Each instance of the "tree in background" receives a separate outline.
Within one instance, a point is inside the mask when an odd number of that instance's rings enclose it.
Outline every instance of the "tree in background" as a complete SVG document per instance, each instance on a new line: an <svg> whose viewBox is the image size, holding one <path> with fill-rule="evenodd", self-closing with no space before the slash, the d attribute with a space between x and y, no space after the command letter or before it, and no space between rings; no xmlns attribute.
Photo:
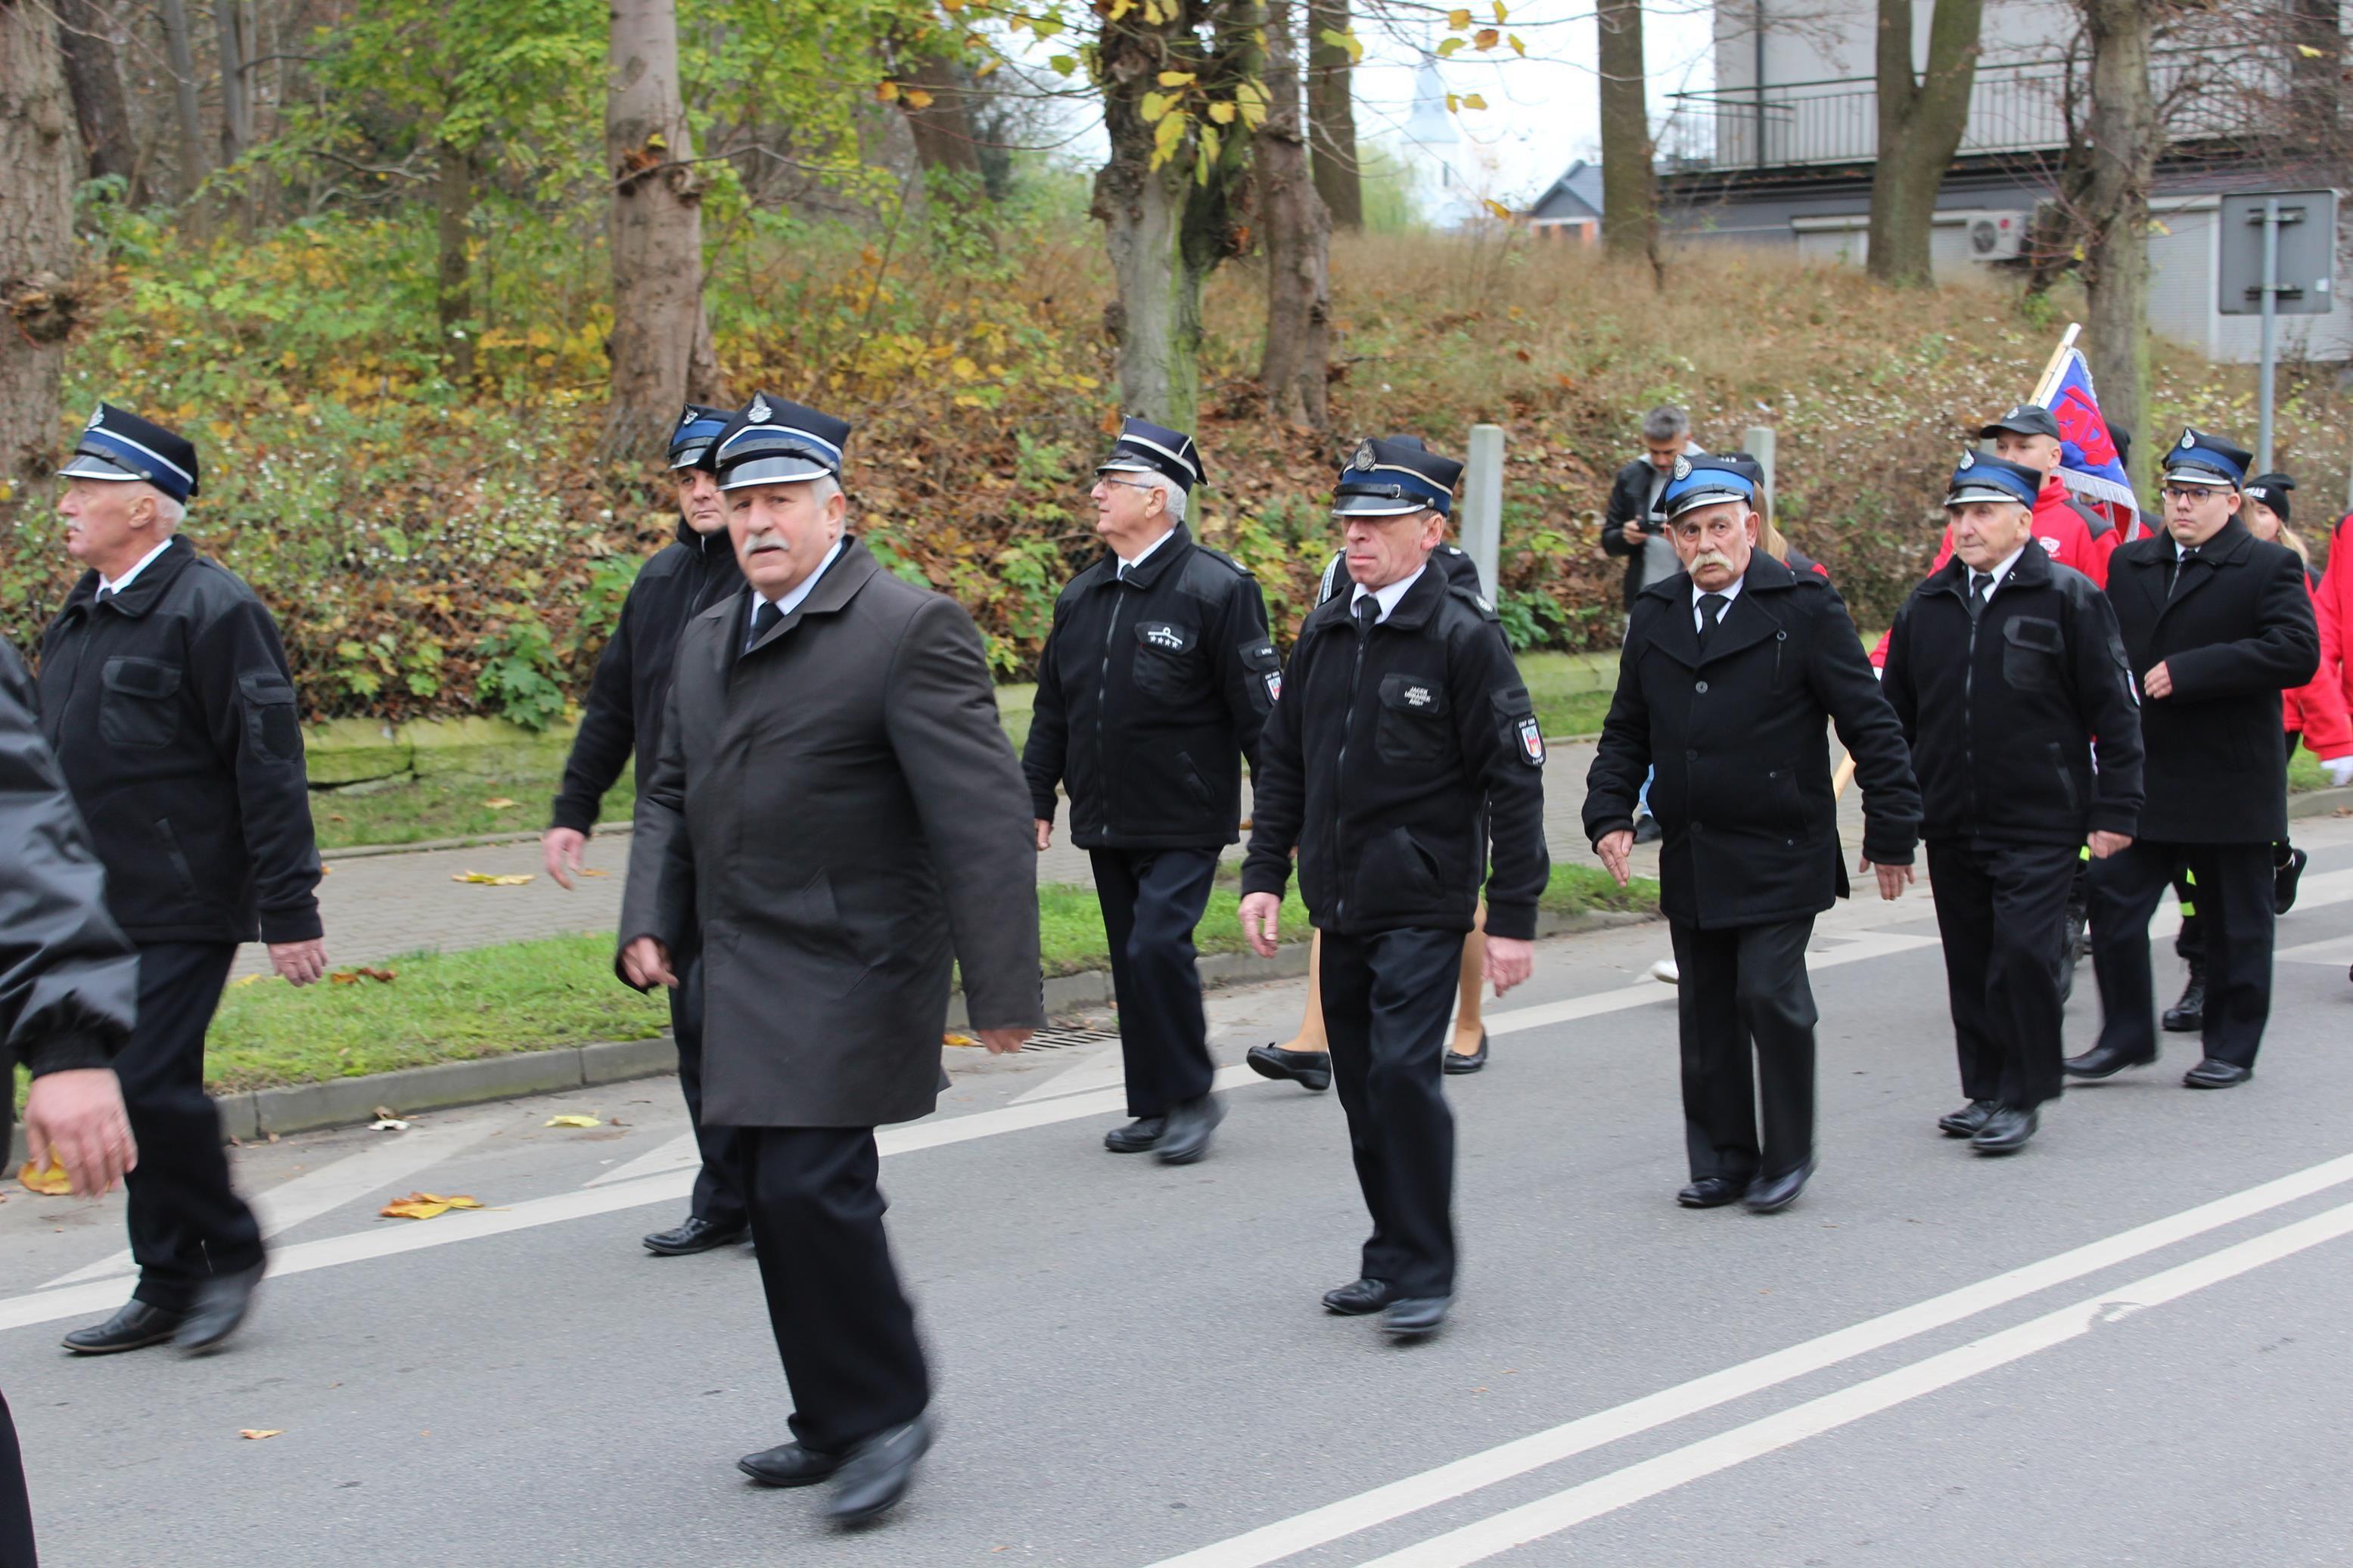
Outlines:
<svg viewBox="0 0 2353 1568"><path fill-rule="evenodd" d="M179 134L179 195L184 201L193 196L203 181L209 164L204 152L197 79L192 30L185 0L158 0L158 9L165 36L166 58L173 80L174 99Z"/></svg>
<svg viewBox="0 0 2353 1568"><path fill-rule="evenodd" d="M1335 228L1359 232L1365 221L1362 179L1353 102L1353 69L1361 47L1353 37L1348 0L1308 0L1306 120L1315 187Z"/></svg>
<svg viewBox="0 0 2353 1568"><path fill-rule="evenodd" d="M2145 434L2147 426L2150 352L2147 323L2149 198L2161 133L2149 73L2152 8L2145 0L2082 0L2090 58L2090 107L2084 137L2088 154L2080 203L2084 234L2083 271L2087 292L2086 353L2099 384L2102 407L2110 424Z"/></svg>
<svg viewBox="0 0 2353 1568"><path fill-rule="evenodd" d="M78 174L79 152L53 15L39 0L0 0L0 168L7 171L0 194L0 479L29 477L45 469L56 438L65 341L77 315L71 197Z"/></svg>
<svg viewBox="0 0 2353 1568"><path fill-rule="evenodd" d="M1941 184L1966 128L1978 59L1983 0L1934 0L1926 70L1916 77L1913 68L1913 0L1879 0L1876 47L1877 149L1873 166L1867 245L1867 271L1882 282L1903 287L1926 287L1933 281L1930 260L1931 229Z"/></svg>
<svg viewBox="0 0 2353 1568"><path fill-rule="evenodd" d="M1326 424L1330 322L1329 246L1332 222L1315 181L1311 176L1294 18L1306 8L1289 0L1271 0L1266 8L1268 116L1258 141L1268 272L1266 331L1260 378L1272 416L1321 428Z"/></svg>
<svg viewBox="0 0 2353 1568"><path fill-rule="evenodd" d="M92 178L120 178L128 199L136 205L142 201L134 134L131 124L111 16L99 0L54 0L62 59L90 174Z"/></svg>
<svg viewBox="0 0 2353 1568"><path fill-rule="evenodd" d="M1602 226L1605 252L1614 259L1658 262L1657 205L1652 148L1647 112L1641 5L1637 0L1599 0L1596 13L1599 42L1599 63L1604 197Z"/></svg>

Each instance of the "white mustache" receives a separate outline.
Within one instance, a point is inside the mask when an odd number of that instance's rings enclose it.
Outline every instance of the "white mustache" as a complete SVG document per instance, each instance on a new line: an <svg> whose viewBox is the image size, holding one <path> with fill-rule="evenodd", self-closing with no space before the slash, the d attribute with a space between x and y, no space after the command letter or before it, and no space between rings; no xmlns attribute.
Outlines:
<svg viewBox="0 0 2353 1568"><path fill-rule="evenodd" d="M1711 549L1703 551L1694 556L1690 563L1688 570L1694 574L1703 567L1713 565L1722 566L1727 570L1735 569L1735 563L1721 552Z"/></svg>
<svg viewBox="0 0 2353 1568"><path fill-rule="evenodd" d="M789 550L789 543L776 534L763 532L747 536L745 550L748 554Z"/></svg>

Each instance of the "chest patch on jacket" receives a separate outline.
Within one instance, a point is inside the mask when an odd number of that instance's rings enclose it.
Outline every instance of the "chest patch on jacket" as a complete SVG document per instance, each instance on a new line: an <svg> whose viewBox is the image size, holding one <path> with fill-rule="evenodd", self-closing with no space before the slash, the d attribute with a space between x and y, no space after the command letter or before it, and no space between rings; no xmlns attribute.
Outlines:
<svg viewBox="0 0 2353 1568"><path fill-rule="evenodd" d="M1187 628L1166 622L1147 622L1139 624L1136 633L1140 640L1172 653L1181 653L1188 650L1194 646L1194 634Z"/></svg>

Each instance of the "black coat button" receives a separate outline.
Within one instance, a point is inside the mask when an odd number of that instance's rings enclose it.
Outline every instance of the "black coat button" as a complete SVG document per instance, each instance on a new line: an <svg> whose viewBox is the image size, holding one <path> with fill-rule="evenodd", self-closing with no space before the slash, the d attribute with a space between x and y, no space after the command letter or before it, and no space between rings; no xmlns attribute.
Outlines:
<svg viewBox="0 0 2353 1568"><path fill-rule="evenodd" d="M1694 688L1695 693L1704 694L1707 692L1709 689L1708 682L1703 679L1696 682Z"/></svg>
<svg viewBox="0 0 2353 1568"><path fill-rule="evenodd" d="M1694 761L1697 760L1699 753L1696 749L1687 749L1685 752L1686 761Z"/></svg>

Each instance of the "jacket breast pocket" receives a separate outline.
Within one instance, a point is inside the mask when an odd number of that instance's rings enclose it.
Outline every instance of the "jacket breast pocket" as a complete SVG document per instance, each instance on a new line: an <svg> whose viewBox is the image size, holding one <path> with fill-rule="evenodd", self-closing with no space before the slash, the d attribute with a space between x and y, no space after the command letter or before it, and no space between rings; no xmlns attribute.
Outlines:
<svg viewBox="0 0 2353 1568"><path fill-rule="evenodd" d="M1180 700L1189 695L1198 685L1199 673L1198 635L1196 627L1163 621L1139 622L1135 631L1137 642L1133 672L1135 687L1146 695L1167 700Z"/></svg>
<svg viewBox="0 0 2353 1568"><path fill-rule="evenodd" d="M1379 691L1379 710L1376 733L1377 749L1381 761L1397 766L1436 763L1446 756L1449 736L1447 693L1436 679L1407 673L1393 673L1383 677Z"/></svg>
<svg viewBox="0 0 2353 1568"><path fill-rule="evenodd" d="M2002 673L2005 683L2016 690L2045 690L2059 683L2064 637L2056 620L2019 615L2009 619L2003 626Z"/></svg>
<svg viewBox="0 0 2353 1568"><path fill-rule="evenodd" d="M178 694L183 679L180 666L157 660L126 656L108 659L101 670L103 690L100 706L100 738L111 744L150 748L166 746L175 739L178 728Z"/></svg>

